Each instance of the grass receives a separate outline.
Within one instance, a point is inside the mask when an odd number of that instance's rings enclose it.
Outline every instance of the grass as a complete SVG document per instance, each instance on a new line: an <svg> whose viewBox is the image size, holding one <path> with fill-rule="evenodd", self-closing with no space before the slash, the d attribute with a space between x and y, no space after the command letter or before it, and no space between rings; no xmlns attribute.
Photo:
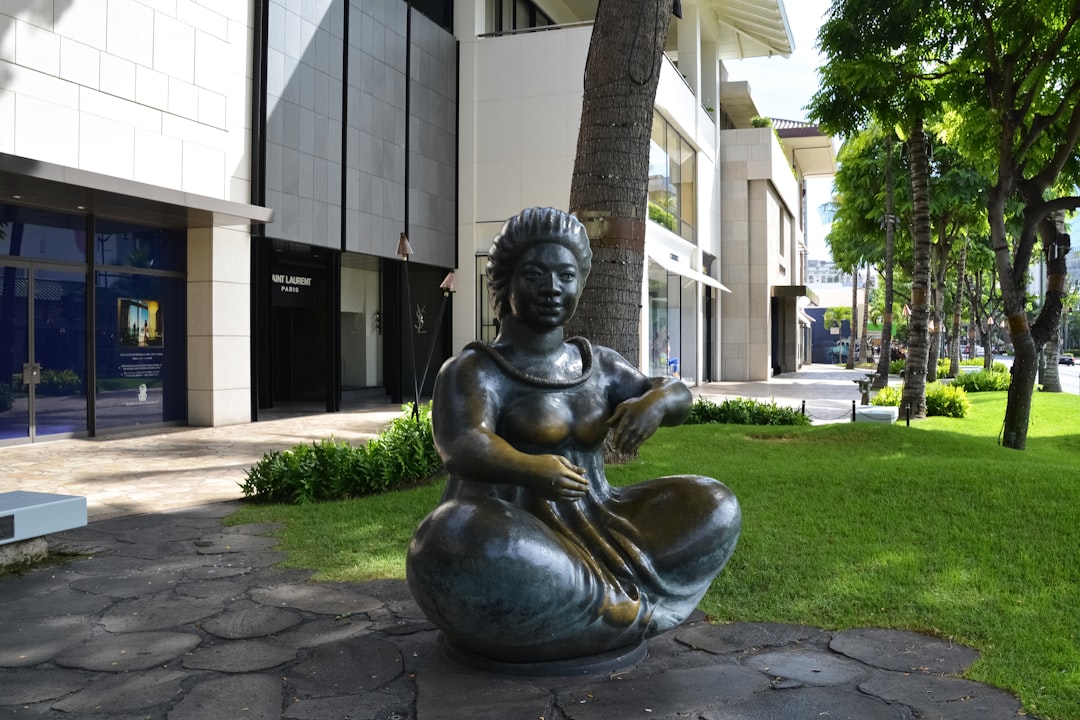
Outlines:
<svg viewBox="0 0 1080 720"><path fill-rule="evenodd" d="M701 605L712 620L793 622L832 629L868 626L904 628L978 647L982 655L966 676L1018 693L1026 711L1046 720L1080 720L1080 437L1075 426L1080 398L1068 394L1035 394L1027 450L1018 452L998 446L1005 393L971 394L972 411L966 419L929 418L906 427L858 423L806 427L688 426L662 430L642 448L640 461L608 469L613 484L625 484L666 474L693 472L719 478L735 490L744 511L743 533L734 556ZM289 566L317 568L321 579L346 580L404 576L404 552L415 524L437 503L442 484L353 501L309 506L248 506L230 522L282 521Z"/></svg>

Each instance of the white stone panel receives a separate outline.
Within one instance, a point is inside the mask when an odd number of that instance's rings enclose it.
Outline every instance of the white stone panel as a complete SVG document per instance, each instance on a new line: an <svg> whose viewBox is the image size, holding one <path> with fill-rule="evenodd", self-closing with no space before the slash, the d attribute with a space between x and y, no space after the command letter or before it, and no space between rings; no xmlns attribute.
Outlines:
<svg viewBox="0 0 1080 720"><path fill-rule="evenodd" d="M13 154L15 147L15 94L0 87L0 152Z"/></svg>
<svg viewBox="0 0 1080 720"><path fill-rule="evenodd" d="M522 163L520 171L521 177L521 199L522 207L531 206L545 206L565 208L569 202L570 188L574 159L563 156L555 157L526 159Z"/></svg>
<svg viewBox="0 0 1080 720"><path fill-rule="evenodd" d="M200 31L208 33L224 40L228 40L229 21L227 17L212 9L210 4L203 5L189 0L176 0L176 16L178 20ZM214 5L224 5L231 1L221 0Z"/></svg>
<svg viewBox="0 0 1080 720"><path fill-rule="evenodd" d="M17 65L0 61L0 77L6 78L5 87L21 96L29 96L50 103L73 109L78 109L78 86L50 75Z"/></svg>
<svg viewBox="0 0 1080 720"><path fill-rule="evenodd" d="M213 286L213 297L212 320L214 336L247 337L250 332L250 286L247 282L241 283L215 282ZM245 258L245 270L250 264L250 260Z"/></svg>
<svg viewBox="0 0 1080 720"><path fill-rule="evenodd" d="M140 128L135 128L135 139L134 180L158 186L179 190L182 183L182 140L147 131Z"/></svg>
<svg viewBox="0 0 1080 720"><path fill-rule="evenodd" d="M197 120L202 123L224 129L226 125L226 99L224 95L200 87L197 92Z"/></svg>
<svg viewBox="0 0 1080 720"><path fill-rule="evenodd" d="M189 283L189 289L192 283L209 281L212 276L212 245L213 231L208 228L194 228L188 230L187 257L187 272ZM191 320L189 317L189 332L192 332Z"/></svg>
<svg viewBox="0 0 1080 720"><path fill-rule="evenodd" d="M23 22L28 23L49 31L53 30L53 2L29 2L25 0L14 4L9 1L3 5L5 14Z"/></svg>
<svg viewBox="0 0 1080 720"><path fill-rule="evenodd" d="M134 164L134 128L128 124L90 114L82 113L79 128L79 168L86 170L128 179L132 179Z"/></svg>
<svg viewBox="0 0 1080 720"><path fill-rule="evenodd" d="M522 157L522 144L532 141L521 132L522 116L522 104L520 99L512 98L505 100L491 101L480 103L477 114L477 152L476 157L479 162L491 162L501 160L515 160Z"/></svg>
<svg viewBox="0 0 1080 720"><path fill-rule="evenodd" d="M57 77L60 73L60 38L55 34L34 25L24 22L16 22L15 59L18 64Z"/></svg>
<svg viewBox="0 0 1080 720"><path fill-rule="evenodd" d="M99 92L90 88L82 87L79 93L79 108L82 112L105 117L122 119L128 124L134 127L155 132L161 132L161 111L103 92Z"/></svg>
<svg viewBox="0 0 1080 720"><path fill-rule="evenodd" d="M107 52L147 67L152 66L154 58L154 11L149 7L133 0L109 0L107 14Z"/></svg>
<svg viewBox="0 0 1080 720"><path fill-rule="evenodd" d="M73 40L61 38L60 75L63 79L85 86L96 89L99 85L99 58L101 54L97 49Z"/></svg>
<svg viewBox="0 0 1080 720"><path fill-rule="evenodd" d="M223 197L225 172L224 163L224 152L190 142L184 142L183 149L183 167L181 189L184 191L219 198Z"/></svg>
<svg viewBox="0 0 1080 720"><path fill-rule="evenodd" d="M196 334L191 325L193 318L190 312L192 295L201 291L209 295L208 291L195 285L189 284L189 327L187 341L188 373L188 385L189 391L209 391L212 387L212 338L205 334Z"/></svg>
<svg viewBox="0 0 1080 720"><path fill-rule="evenodd" d="M214 364L213 369L213 382L215 391L230 390L250 387L250 339L248 334L234 336L214 336L213 343ZM242 304L245 311L249 305L249 300L246 294ZM250 403L250 397L245 399Z"/></svg>
<svg viewBox="0 0 1080 720"><path fill-rule="evenodd" d="M99 87L101 91L129 100L135 100L136 76L136 64L130 61L107 53L102 53L100 57L100 72Z"/></svg>
<svg viewBox="0 0 1080 720"><path fill-rule="evenodd" d="M544 96L524 98L520 104L521 125L515 131L518 138L516 144L524 158L544 156L575 154L577 126L574 126L572 136L569 130L566 116L562 111L562 99ZM522 138L528 139L522 143Z"/></svg>
<svg viewBox="0 0 1080 720"><path fill-rule="evenodd" d="M154 69L189 83L194 82L195 56L195 28L159 14L154 18L153 65Z"/></svg>
<svg viewBox="0 0 1080 720"><path fill-rule="evenodd" d="M212 276L215 281L225 283L239 283L246 284L250 282L250 235L247 231L225 228L215 228L213 234L214 241L212 248Z"/></svg>
<svg viewBox="0 0 1080 720"><path fill-rule="evenodd" d="M229 92L233 75L247 69L251 59L246 57L247 43L240 44L245 57L236 63L233 51L229 44L221 39L205 33L197 32L194 39L194 83L201 87L224 94Z"/></svg>
<svg viewBox="0 0 1080 720"><path fill-rule="evenodd" d="M0 60L13 63L15 60L16 43L15 30L16 20L8 15L0 14Z"/></svg>
<svg viewBox="0 0 1080 720"><path fill-rule="evenodd" d="M79 115L76 110L40 100L26 95L20 95L17 99L15 111L15 154L34 159L75 167L78 162Z"/></svg>
<svg viewBox="0 0 1080 720"><path fill-rule="evenodd" d="M136 67L136 90L135 99L139 103L163 110L168 108L169 88L169 76L138 63Z"/></svg>
<svg viewBox="0 0 1080 720"><path fill-rule="evenodd" d="M239 388L214 391L212 395L213 411L213 425L218 426L251 423L250 399L250 385Z"/></svg>
<svg viewBox="0 0 1080 720"><path fill-rule="evenodd" d="M476 216L481 219L508 218L520 211L523 207L520 181L521 169L520 162L499 162L477 163L476 202Z"/></svg>
<svg viewBox="0 0 1080 720"><path fill-rule="evenodd" d="M516 88L520 86L522 70L521 44L514 36L505 38L490 38L478 44L476 84L476 99L480 101L497 99L506 97L508 88Z"/></svg>
<svg viewBox="0 0 1080 720"><path fill-rule="evenodd" d="M194 120L199 120L200 108L200 91L195 85L171 76L168 84L169 90L168 109L170 113Z"/></svg>
<svg viewBox="0 0 1080 720"><path fill-rule="evenodd" d="M83 0L54 0L54 31L62 37L73 40L100 50L105 50L107 42L107 15L100 0L96 2Z"/></svg>

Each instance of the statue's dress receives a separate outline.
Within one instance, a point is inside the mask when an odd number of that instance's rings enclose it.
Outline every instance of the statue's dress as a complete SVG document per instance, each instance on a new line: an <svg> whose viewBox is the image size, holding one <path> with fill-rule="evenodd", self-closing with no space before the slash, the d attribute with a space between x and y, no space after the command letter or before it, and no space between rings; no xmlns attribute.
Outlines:
<svg viewBox="0 0 1080 720"><path fill-rule="evenodd" d="M740 511L734 495L721 482L700 476L669 476L621 488L612 488L605 477L602 448L613 409L602 373L591 373L591 350L576 338L590 365L578 381L544 387L507 373L495 432L516 449L531 454L558 454L587 470L589 493L578 501L547 501L508 478L505 484L473 481L466 472L450 477L440 505L421 523L410 545L407 563L408 583L417 602L454 648L503 662L534 662L580 658L639 644L645 638L685 621L732 553L740 530ZM469 348L486 353L485 346L474 344Z"/></svg>

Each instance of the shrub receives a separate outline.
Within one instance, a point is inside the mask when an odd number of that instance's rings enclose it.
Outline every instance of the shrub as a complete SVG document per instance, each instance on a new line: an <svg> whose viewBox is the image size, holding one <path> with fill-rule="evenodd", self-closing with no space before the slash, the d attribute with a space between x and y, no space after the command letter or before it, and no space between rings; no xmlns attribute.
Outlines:
<svg viewBox="0 0 1080 720"><path fill-rule="evenodd" d="M900 374L901 371L904 370L906 363L906 359L899 359L895 360L891 360L889 364L889 374Z"/></svg>
<svg viewBox="0 0 1080 720"><path fill-rule="evenodd" d="M955 383L946 385L939 383L932 383L927 387L926 394L927 415L957 418L965 418L970 408L970 402L964 389L955 385Z"/></svg>
<svg viewBox="0 0 1080 720"><path fill-rule="evenodd" d="M965 391L954 382L947 385L938 382L930 383L926 389L926 395L927 415L960 418L966 417L970 404ZM871 400L871 405L880 406L891 406L900 407L902 400L902 388L890 386L881 389Z"/></svg>
<svg viewBox="0 0 1080 720"><path fill-rule="evenodd" d="M793 408L778 406L775 402L765 403L750 398L735 398L725 400L719 404L701 397L694 404L685 424L705 424L714 423L756 425L811 425L810 418Z"/></svg>
<svg viewBox="0 0 1080 720"><path fill-rule="evenodd" d="M288 450L267 452L260 461L246 472L240 487L244 496L267 502L287 502L301 504L354 497L382 492L428 477L440 469L441 461L434 446L431 425L430 404L420 407L419 422L412 418L412 404L404 406L404 415L394 419L384 431L363 445L354 446L344 441L328 439L308 445L303 443Z"/></svg>
<svg viewBox="0 0 1080 720"><path fill-rule="evenodd" d="M954 386L961 388L967 392L976 392L1008 390L1011 383L1011 375L1004 366L999 363L995 363L995 367L991 371L984 370L961 373L953 382ZM997 366L1001 366L1002 370L998 371Z"/></svg>
<svg viewBox="0 0 1080 720"><path fill-rule="evenodd" d="M871 399L870 404L876 406L892 406L897 407L900 405L902 394L902 388L898 386L887 386L880 389Z"/></svg>

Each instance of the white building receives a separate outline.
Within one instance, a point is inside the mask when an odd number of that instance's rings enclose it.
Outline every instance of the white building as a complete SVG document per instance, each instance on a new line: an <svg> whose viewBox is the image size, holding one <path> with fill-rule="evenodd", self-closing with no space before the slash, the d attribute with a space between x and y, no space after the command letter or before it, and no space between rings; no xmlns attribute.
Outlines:
<svg viewBox="0 0 1080 720"><path fill-rule="evenodd" d="M0 445L167 424L216 425L254 421L277 413L334 411L371 397L405 400L428 392L440 361L474 338L490 336L482 257L500 223L526 206L567 206L594 0L45 0L0 6ZM642 284L641 367L657 374L677 371L688 382L766 378L774 369L793 371L808 357L800 305L805 301L804 178L833 171L832 143L803 125L755 128L751 88L726 76L725 59L789 53L792 44L780 0L684 1L682 19L672 19L656 102L647 269ZM449 270L457 269L458 293L447 299L437 285ZM408 263L397 254L402 232L411 240Z"/></svg>

